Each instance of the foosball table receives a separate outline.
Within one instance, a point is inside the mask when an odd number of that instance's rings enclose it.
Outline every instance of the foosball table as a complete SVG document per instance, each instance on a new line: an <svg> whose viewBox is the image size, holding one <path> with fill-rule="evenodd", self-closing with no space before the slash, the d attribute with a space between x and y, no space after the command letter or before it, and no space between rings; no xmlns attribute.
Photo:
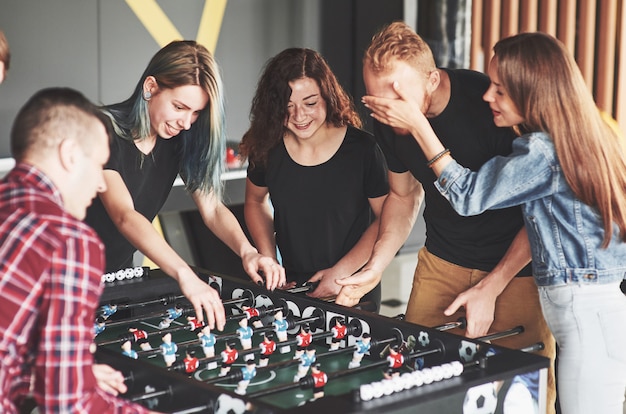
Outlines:
<svg viewBox="0 0 626 414"><path fill-rule="evenodd" d="M197 321L189 303L182 295L175 281L158 269L136 268L107 275L98 315L94 325L97 346L96 361L113 366L124 374L128 391L123 397L160 412L177 413L362 413L502 413L506 404L528 404L532 412L545 412L548 359L530 353L534 349L515 350L497 346L498 338L523 332L523 326L475 340L448 333L449 329L464 325L462 319L437 327L423 327L395 318L384 317L358 308L349 308L306 296L307 286L285 291L270 292L254 283L194 268L202 279L219 291L226 311L227 323L224 331L211 330Z"/></svg>

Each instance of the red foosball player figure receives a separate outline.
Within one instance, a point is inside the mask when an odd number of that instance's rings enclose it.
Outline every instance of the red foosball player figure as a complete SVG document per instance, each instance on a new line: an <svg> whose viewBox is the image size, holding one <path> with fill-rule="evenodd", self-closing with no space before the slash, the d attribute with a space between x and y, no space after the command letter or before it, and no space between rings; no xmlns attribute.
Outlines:
<svg viewBox="0 0 626 414"><path fill-rule="evenodd" d="M270 355L274 353L276 349L276 343L273 339L272 333L268 332L263 334L263 341L259 345L261 350L259 358L259 366L263 367L268 365Z"/></svg>
<svg viewBox="0 0 626 414"><path fill-rule="evenodd" d="M344 339L347 334L347 326L343 323L345 323L343 318L337 318L335 321L335 326L331 327L332 337L330 349L332 351L339 349L340 342Z"/></svg>
<svg viewBox="0 0 626 414"><path fill-rule="evenodd" d="M132 326L127 329L133 335L134 341L142 350L147 351L152 349L152 348L148 340L148 335L146 331L140 330L133 326Z"/></svg>
<svg viewBox="0 0 626 414"><path fill-rule="evenodd" d="M197 335L202 329L205 325L204 322L199 321L195 316L187 316L188 325L190 331Z"/></svg>
<svg viewBox="0 0 626 414"><path fill-rule="evenodd" d="M186 373L191 374L195 372L198 368L199 367L199 363L198 358L195 357L195 351L188 349L187 348L185 357L183 361L184 362L185 370Z"/></svg>
<svg viewBox="0 0 626 414"><path fill-rule="evenodd" d="M315 363L311 368L311 375L313 379L313 397L310 401L314 401L324 396L324 388L327 383L328 378L325 372L321 371L320 367L320 363Z"/></svg>
<svg viewBox="0 0 626 414"><path fill-rule="evenodd" d="M235 347L235 342L226 342L224 351L221 352L222 359L222 363L220 371L219 376L225 376L230 370L233 363L237 360L238 356L238 352Z"/></svg>
<svg viewBox="0 0 626 414"><path fill-rule="evenodd" d="M249 321L255 328L259 328L263 326L263 324L261 320L260 319L260 314L258 309L245 305L243 305L242 308L243 312L246 316L246 317Z"/></svg>
<svg viewBox="0 0 626 414"><path fill-rule="evenodd" d="M301 324L300 327L300 332L296 336L296 343L297 347L294 355L294 359L300 358L304 353L304 352L311 343L312 341L312 335L310 332L310 328L308 324Z"/></svg>
<svg viewBox="0 0 626 414"><path fill-rule="evenodd" d="M389 369L384 373L384 377L388 379L399 375L400 370L404 363L404 357L400 352L399 354L399 349L398 345L394 345L390 347L390 354L386 357L389 362Z"/></svg>

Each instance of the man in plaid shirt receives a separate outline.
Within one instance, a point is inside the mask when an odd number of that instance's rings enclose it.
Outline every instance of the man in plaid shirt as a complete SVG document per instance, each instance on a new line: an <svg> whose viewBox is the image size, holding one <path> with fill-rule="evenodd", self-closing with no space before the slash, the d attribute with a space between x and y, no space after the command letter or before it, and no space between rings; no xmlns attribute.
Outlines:
<svg viewBox="0 0 626 414"><path fill-rule="evenodd" d="M100 281L104 266L103 246L93 230L82 222L87 207L98 192L105 190L102 168L109 156L107 119L81 94L68 88L51 88L36 93L18 113L11 132L11 150L17 164L0 183L0 328L0 412L17 413L26 396L32 396L42 412L82 413L147 412L143 407L118 399L115 395L126 390L122 374L107 366L94 365L90 348L93 344L93 323L102 288Z"/></svg>

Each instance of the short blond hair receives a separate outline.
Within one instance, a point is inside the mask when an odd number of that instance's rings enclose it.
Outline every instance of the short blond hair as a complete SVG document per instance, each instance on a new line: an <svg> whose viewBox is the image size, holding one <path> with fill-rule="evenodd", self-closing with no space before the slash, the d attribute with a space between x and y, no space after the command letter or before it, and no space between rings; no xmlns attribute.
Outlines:
<svg viewBox="0 0 626 414"><path fill-rule="evenodd" d="M373 36L371 42L364 55L363 64L366 65L375 72L383 72L389 70L393 59L398 60L405 61L422 73L428 74L435 70L436 66L433 54L429 46L413 29L403 22L397 21L386 26Z"/></svg>
<svg viewBox="0 0 626 414"><path fill-rule="evenodd" d="M8 42L4 33L1 29L0 32L0 60L4 65L4 76L9 69L10 63L10 51L9 47Z"/></svg>

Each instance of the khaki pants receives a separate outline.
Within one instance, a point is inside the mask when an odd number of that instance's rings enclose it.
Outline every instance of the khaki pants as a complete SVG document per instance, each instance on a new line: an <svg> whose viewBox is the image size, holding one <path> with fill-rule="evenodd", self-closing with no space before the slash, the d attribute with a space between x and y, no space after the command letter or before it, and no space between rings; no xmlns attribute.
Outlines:
<svg viewBox="0 0 626 414"><path fill-rule="evenodd" d="M441 325L456 320L465 314L464 308L459 309L454 315L445 316L443 312L459 294L470 288L487 276L489 272L466 268L445 261L429 253L425 247L420 250L412 288L406 312L406 321L429 327ZM539 300L538 290L533 277L518 277L513 279L497 299L494 320L489 333L502 332L520 325L524 326L524 333L492 341L496 345L514 349L520 349L540 342L544 342L545 348L537 353L551 359L551 364L548 372L547 413L551 414L555 412L556 393L554 367L556 348L554 339L544 319ZM448 332L464 336L464 331L457 329Z"/></svg>

